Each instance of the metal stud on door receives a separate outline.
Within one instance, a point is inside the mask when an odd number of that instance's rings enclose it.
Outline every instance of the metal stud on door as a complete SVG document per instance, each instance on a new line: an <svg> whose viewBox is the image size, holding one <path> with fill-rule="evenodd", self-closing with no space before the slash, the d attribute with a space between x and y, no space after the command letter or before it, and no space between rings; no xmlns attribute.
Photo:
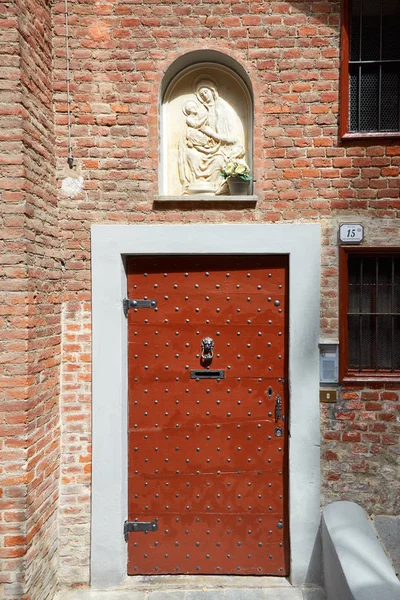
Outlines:
<svg viewBox="0 0 400 600"><path fill-rule="evenodd" d="M128 298L144 303L128 304L129 448L129 511L125 531L128 542L128 574L160 574L175 573L288 575L287 468L287 263L286 257L192 257L141 257L128 260Z"/></svg>

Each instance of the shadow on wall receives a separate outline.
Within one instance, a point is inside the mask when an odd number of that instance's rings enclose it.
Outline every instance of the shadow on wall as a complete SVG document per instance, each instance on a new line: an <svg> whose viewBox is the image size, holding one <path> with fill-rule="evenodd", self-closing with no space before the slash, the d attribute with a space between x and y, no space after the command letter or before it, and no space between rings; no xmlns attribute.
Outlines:
<svg viewBox="0 0 400 600"><path fill-rule="evenodd" d="M290 16L297 16L303 14L309 17L314 17L315 23L316 25L325 24L334 28L340 28L340 22L338 16L341 10L341 1L338 0L323 4L318 0L305 1L287 0L286 4L291 6L291 12L287 13L287 10L283 4L283 8L279 7L279 11L284 11ZM277 13L277 3L271 2L269 11L272 15ZM298 23L298 18L296 21L296 26Z"/></svg>
<svg viewBox="0 0 400 600"><path fill-rule="evenodd" d="M323 4L319 1L303 2L298 2L295 0L288 0L287 4L291 7L290 13L284 13L287 17L285 25L289 25L289 36L290 34L291 16L293 19L293 25L298 31L298 35L303 38L303 47L307 46L306 41L308 37L310 47L316 47L315 43L315 39L318 32L313 30L313 26L317 27L322 26L332 29L332 32L335 38L340 31L341 23L341 1L334 1ZM276 6L273 1L270 5L270 14L276 14ZM319 39L319 45L327 45L326 39ZM304 15L304 23L301 23L301 15ZM322 34L326 37L327 33L325 29ZM301 30L302 25L308 29Z"/></svg>

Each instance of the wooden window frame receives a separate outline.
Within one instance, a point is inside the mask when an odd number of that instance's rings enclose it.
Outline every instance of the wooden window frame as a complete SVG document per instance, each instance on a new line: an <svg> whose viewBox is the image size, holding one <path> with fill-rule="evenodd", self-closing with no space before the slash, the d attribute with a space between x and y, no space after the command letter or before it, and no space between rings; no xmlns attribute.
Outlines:
<svg viewBox="0 0 400 600"><path fill-rule="evenodd" d="M342 140L392 139L400 137L400 131L390 132L353 132L349 131L349 105L350 101L349 90L349 64L350 42L350 6L351 0L342 0L341 9L341 30L340 53L340 76L339 80L340 86L339 115L340 113L339 124L339 133Z"/></svg>
<svg viewBox="0 0 400 600"><path fill-rule="evenodd" d="M344 383L385 382L396 382L400 381L400 371L392 374L385 371L382 374L374 372L359 372L351 371L348 367L348 325L347 321L348 303L348 258L350 254L357 254L370 257L400 255L400 247L383 247L347 246L339 246L339 381Z"/></svg>

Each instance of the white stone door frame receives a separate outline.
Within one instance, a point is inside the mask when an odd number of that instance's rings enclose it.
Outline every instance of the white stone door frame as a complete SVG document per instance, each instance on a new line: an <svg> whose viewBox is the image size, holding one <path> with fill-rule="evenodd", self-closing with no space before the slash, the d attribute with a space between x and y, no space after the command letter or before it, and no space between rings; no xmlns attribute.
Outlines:
<svg viewBox="0 0 400 600"><path fill-rule="evenodd" d="M93 326L92 349L92 425L93 437L91 559L91 586L100 590L119 585L127 576L127 547L123 535L123 524L127 516L127 323L122 308L122 301L126 294L126 277L124 257L128 255L203 254L289 254L289 378L290 417L289 426L289 515L291 566L290 580L294 586L319 582L320 572L319 525L320 521L319 390L319 368L320 226L315 224L260 225L225 224L217 225L93 225L91 231L92 253L92 322Z"/></svg>

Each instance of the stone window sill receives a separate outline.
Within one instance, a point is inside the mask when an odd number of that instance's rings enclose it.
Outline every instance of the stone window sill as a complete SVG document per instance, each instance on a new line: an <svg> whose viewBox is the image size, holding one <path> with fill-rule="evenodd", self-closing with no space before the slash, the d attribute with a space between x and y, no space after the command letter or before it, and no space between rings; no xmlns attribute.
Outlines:
<svg viewBox="0 0 400 600"><path fill-rule="evenodd" d="M198 195L170 196L165 195L155 196L154 202L162 204L181 203L215 203L213 204L221 203L256 204L258 200L258 196L254 195L223 195L217 196L196 194Z"/></svg>
<svg viewBox="0 0 400 600"><path fill-rule="evenodd" d="M373 373L375 374L368 375L356 374L346 375L342 378L341 383L345 385L360 384L373 384L394 383L398 384L400 381L400 373L394 373L390 375L383 373Z"/></svg>
<svg viewBox="0 0 400 600"><path fill-rule="evenodd" d="M400 137L400 132L345 132L341 137L342 141L356 140L354 141L361 140L359 141L365 140L369 141L367 140L397 139Z"/></svg>

